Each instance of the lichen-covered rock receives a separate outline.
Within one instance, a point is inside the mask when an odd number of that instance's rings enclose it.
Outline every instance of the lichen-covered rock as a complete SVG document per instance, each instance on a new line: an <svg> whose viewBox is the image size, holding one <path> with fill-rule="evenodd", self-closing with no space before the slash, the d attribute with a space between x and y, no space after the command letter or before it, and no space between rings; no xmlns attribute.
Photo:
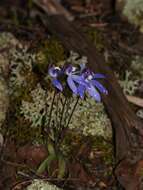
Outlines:
<svg viewBox="0 0 143 190"><path fill-rule="evenodd" d="M5 79L8 78L9 68L9 60L10 52L11 52L13 48L15 48L18 42L13 35L9 33L3 33L5 32L1 33L0 34L0 50L1 48L0 55L0 127L1 127L5 119L7 110L8 109L9 101L8 85L8 81Z"/></svg>
<svg viewBox="0 0 143 190"><path fill-rule="evenodd" d="M47 182L42 180L33 180L32 184L27 187L27 190L61 190L63 189L59 188L58 187Z"/></svg>
<svg viewBox="0 0 143 190"><path fill-rule="evenodd" d="M7 76L9 71L9 62L10 64L9 60L11 52L14 50L19 43L17 39L10 33L2 32L4 33L0 33L0 51L1 49L0 54L0 74L3 76Z"/></svg>

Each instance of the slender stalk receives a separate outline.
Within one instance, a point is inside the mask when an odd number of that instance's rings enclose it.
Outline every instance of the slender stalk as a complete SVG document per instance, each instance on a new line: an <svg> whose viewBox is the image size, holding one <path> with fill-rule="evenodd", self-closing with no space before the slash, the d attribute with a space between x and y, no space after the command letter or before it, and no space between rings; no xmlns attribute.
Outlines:
<svg viewBox="0 0 143 190"><path fill-rule="evenodd" d="M65 100L64 100L62 109L61 114L59 125L59 129L62 128L62 121L64 114L67 100L67 97L65 97Z"/></svg>
<svg viewBox="0 0 143 190"><path fill-rule="evenodd" d="M76 101L70 114L68 120L66 127L63 126L63 128L61 130L57 141L59 145L61 144L64 138L62 137L64 137L67 130L70 122L72 118L74 112L76 108L79 101L79 96Z"/></svg>
<svg viewBox="0 0 143 190"><path fill-rule="evenodd" d="M45 135L45 131L46 133L45 128L46 118L48 110L48 106L47 101L48 90L46 90L45 95L45 104L46 102L45 109L45 114L42 119L41 130L42 137L43 139L43 143L45 141L45 137L44 139Z"/></svg>
<svg viewBox="0 0 143 190"><path fill-rule="evenodd" d="M70 97L70 100L68 99L65 113L64 120L66 124L66 122L69 114L68 110L69 111L71 100L70 102L71 98Z"/></svg>
<svg viewBox="0 0 143 190"><path fill-rule="evenodd" d="M70 115L67 123L66 128L68 128L70 122L74 112L77 106L79 101L79 97L78 97L75 103L75 105L74 105Z"/></svg>
<svg viewBox="0 0 143 190"><path fill-rule="evenodd" d="M50 126L52 115L53 107L56 95L56 91L55 89L52 101L50 110L49 115L48 128L50 128Z"/></svg>
<svg viewBox="0 0 143 190"><path fill-rule="evenodd" d="M59 124L58 121L59 109L59 105L60 93L59 93L56 99L56 126L60 125Z"/></svg>

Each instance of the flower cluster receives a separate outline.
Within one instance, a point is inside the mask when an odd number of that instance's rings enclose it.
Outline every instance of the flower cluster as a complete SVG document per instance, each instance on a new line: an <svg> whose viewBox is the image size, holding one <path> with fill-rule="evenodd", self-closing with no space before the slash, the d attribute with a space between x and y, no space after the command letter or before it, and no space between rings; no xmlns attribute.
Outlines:
<svg viewBox="0 0 143 190"><path fill-rule="evenodd" d="M108 93L107 89L96 79L103 79L106 77L102 74L96 74L90 70L91 69L86 68L85 64L80 64L80 67L75 67L71 65L63 66L62 68L58 67L53 67L55 66L50 67L48 72L51 78L52 78L52 82L53 86L57 88L59 91L63 91L64 90L64 86L62 83L61 77L62 78L66 78L66 84L73 93L74 94L80 96L81 99L83 99L86 92L93 98L100 103L101 99L100 93L108 94Z"/></svg>

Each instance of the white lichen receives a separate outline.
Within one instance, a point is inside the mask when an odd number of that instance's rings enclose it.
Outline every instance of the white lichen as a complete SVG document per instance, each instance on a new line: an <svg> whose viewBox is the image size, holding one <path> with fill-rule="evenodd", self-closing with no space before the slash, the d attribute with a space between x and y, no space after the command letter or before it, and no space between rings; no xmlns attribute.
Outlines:
<svg viewBox="0 0 143 190"><path fill-rule="evenodd" d="M110 120L107 115L105 111L104 107L102 103L98 103L94 100L88 97L85 101L81 101L74 114L70 125L70 128L75 130L80 133L81 133L86 136L111 136L112 132L111 128L111 124Z"/></svg>
<svg viewBox="0 0 143 190"><path fill-rule="evenodd" d="M6 49L11 51L12 49L10 48L15 47L19 44L19 42L13 35L13 34L7 32L3 32L1 33L0 34L0 48L2 49Z"/></svg>
<svg viewBox="0 0 143 190"><path fill-rule="evenodd" d="M39 83L35 89L31 91L32 102L24 101L23 99L22 104L20 108L20 112L24 117L27 120L31 122L31 126L34 127L41 126L42 124L42 119L45 114L46 103L45 99L46 93L42 88L40 84Z"/></svg>
<svg viewBox="0 0 143 190"><path fill-rule="evenodd" d="M139 109L136 113L136 115L142 119L143 119L143 109Z"/></svg>
<svg viewBox="0 0 143 190"><path fill-rule="evenodd" d="M123 80L119 80L119 82L123 90L124 94L129 95L134 95L134 94L138 88L139 84L139 80L137 79L133 79L132 76L132 72L127 70L126 72L125 70L125 76Z"/></svg>
<svg viewBox="0 0 143 190"><path fill-rule="evenodd" d="M41 180L33 180L32 184L27 187L26 190L61 190L63 189L56 187L58 186L53 185L48 182Z"/></svg>

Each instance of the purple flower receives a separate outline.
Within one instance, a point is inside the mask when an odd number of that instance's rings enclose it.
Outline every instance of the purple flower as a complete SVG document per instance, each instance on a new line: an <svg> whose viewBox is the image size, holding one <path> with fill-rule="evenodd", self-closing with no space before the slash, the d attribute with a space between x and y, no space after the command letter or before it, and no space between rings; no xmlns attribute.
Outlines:
<svg viewBox="0 0 143 190"><path fill-rule="evenodd" d="M95 74L89 70L86 70L82 75L86 83L84 86L84 84L80 84L78 88L78 92L81 98L84 98L84 95L86 91L87 91L89 95L95 99L96 101L100 102L101 100L100 92L101 93L108 94L108 92L104 86L99 82L98 83L97 79L105 78L105 76L101 74Z"/></svg>
<svg viewBox="0 0 143 190"><path fill-rule="evenodd" d="M71 90L72 90L73 94L78 95L83 99L86 92L97 101L99 102L101 101L101 97L100 93L108 94L108 93L107 89L96 79L103 79L106 77L102 74L96 74L91 71L88 68L87 70L84 64L81 64L79 68L74 67L71 65L64 67L62 69L58 67L51 67L48 72L52 79L52 83L58 90L63 91L63 87L59 79L60 79L60 76L65 75L67 76L66 79L67 84Z"/></svg>
<svg viewBox="0 0 143 190"><path fill-rule="evenodd" d="M48 72L52 79L52 82L53 86L57 88L58 90L63 91L63 89L62 85L58 79L59 76L61 75L62 71L59 67L53 67L49 68Z"/></svg>
<svg viewBox="0 0 143 190"><path fill-rule="evenodd" d="M78 86L80 85L84 85L86 84L83 77L81 75L77 75L81 72L77 70L76 67L74 67L70 65L65 69L65 73L67 76L67 83L69 87L75 95L78 95Z"/></svg>

